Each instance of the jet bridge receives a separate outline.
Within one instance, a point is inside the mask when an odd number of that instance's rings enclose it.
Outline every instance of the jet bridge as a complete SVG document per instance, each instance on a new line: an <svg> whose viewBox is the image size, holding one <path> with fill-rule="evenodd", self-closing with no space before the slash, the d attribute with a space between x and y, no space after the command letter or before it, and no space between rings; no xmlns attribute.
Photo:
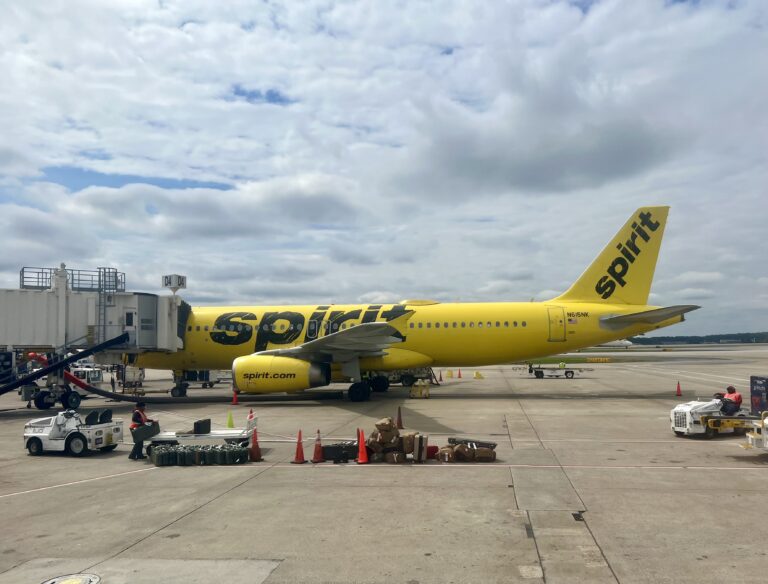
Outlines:
<svg viewBox="0 0 768 584"><path fill-rule="evenodd" d="M29 350L52 350L58 352L85 349L128 332L128 339L125 343L109 348L115 355L137 353L149 350L175 352L181 348L185 322L179 322L179 313L186 317L190 308L177 296L161 296L153 294L125 292L125 274L111 268L99 268L95 270L70 270L63 264L58 268L21 268L19 289L0 289L0 347Z"/></svg>
<svg viewBox="0 0 768 584"><path fill-rule="evenodd" d="M0 350L8 348L2 355L9 356L12 362L14 354L30 351L52 353L51 366L36 372L20 372L17 376L11 364L11 375L8 375L7 358L0 365L0 395L25 384L29 384L49 372L48 390L37 392L43 395L38 406L50 407L51 400L60 399L66 402L67 389L55 386L62 370L69 362L94 353L100 363L121 363L124 355L138 354L147 351L175 352L183 347L183 335L191 308L177 296L159 296L154 294L126 292L124 274L112 268L99 268L95 270L70 270L62 263L59 268L44 268L24 267L20 272L20 289L0 289Z"/></svg>

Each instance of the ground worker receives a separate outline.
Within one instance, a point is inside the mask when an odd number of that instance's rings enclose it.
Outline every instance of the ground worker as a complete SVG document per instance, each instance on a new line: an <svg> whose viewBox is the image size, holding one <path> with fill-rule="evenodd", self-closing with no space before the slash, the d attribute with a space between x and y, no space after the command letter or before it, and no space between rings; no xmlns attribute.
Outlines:
<svg viewBox="0 0 768 584"><path fill-rule="evenodd" d="M132 419L132 423L129 429L133 430L143 425L150 423L154 423L154 420L148 418L145 412L145 408L146 404L143 402L138 402L133 412ZM146 457L143 453L143 441L134 439L134 445L128 459L138 460L139 459L145 459Z"/></svg>
<svg viewBox="0 0 768 584"><path fill-rule="evenodd" d="M742 397L740 393L736 391L735 386L728 386L723 397L723 401L722 412L727 416L737 413L741 407L742 401Z"/></svg>

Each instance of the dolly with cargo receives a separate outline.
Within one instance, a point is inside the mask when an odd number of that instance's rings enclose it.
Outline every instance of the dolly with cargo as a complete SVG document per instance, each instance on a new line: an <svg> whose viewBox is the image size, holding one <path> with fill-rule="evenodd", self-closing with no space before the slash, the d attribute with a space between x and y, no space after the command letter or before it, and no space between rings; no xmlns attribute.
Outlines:
<svg viewBox="0 0 768 584"><path fill-rule="evenodd" d="M81 456L96 450L107 452L115 449L123 440L123 421L119 419L112 420L112 410L108 409L91 410L83 419L79 413L73 410L63 410L55 416L31 420L24 425L24 444L31 455L39 455L46 451L65 452L74 456Z"/></svg>
<svg viewBox="0 0 768 584"><path fill-rule="evenodd" d="M234 428L217 428L211 429L210 419L199 420L194 423L193 429L186 431L162 431L146 439L150 442L146 447L146 454L151 457L152 449L158 446L170 446L200 444L221 441L230 444L249 446L253 430L257 425L258 416L249 416L246 427Z"/></svg>

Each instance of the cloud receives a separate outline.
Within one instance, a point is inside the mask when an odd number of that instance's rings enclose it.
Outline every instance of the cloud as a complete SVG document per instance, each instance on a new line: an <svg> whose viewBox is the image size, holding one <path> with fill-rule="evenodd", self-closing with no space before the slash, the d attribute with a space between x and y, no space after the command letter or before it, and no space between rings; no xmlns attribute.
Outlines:
<svg viewBox="0 0 768 584"><path fill-rule="evenodd" d="M671 3L602 1L587 3L530 0L479 4L461 0L419 5L231 2L93 2L73 0L64 8L52 2L0 5L2 93L0 101L0 246L7 251L0 263L0 286L16 287L21 265L115 266L127 274L130 288L159 292L160 275L177 272L189 276L185 297L203 303L378 301L427 296L442 300L551 299L573 282L637 206L668 203L672 208L653 288L655 303L701 302L704 308L674 330L677 334L714 332L735 326L767 330L764 287L754 276L764 264L768 138L764 97L768 91L765 5L756 0Z"/></svg>

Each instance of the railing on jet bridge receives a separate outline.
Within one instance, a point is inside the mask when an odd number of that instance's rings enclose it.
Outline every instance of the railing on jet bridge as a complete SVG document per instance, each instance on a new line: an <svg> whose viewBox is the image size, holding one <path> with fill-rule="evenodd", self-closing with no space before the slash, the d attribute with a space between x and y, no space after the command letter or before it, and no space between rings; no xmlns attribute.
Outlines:
<svg viewBox="0 0 768 584"><path fill-rule="evenodd" d="M103 291L125 292L125 273L112 269L107 271L66 269L68 276L68 283L71 290L75 291L96 292ZM56 268L24 267L20 271L20 289L46 290L51 288ZM109 275L110 281L105 281L105 273Z"/></svg>

